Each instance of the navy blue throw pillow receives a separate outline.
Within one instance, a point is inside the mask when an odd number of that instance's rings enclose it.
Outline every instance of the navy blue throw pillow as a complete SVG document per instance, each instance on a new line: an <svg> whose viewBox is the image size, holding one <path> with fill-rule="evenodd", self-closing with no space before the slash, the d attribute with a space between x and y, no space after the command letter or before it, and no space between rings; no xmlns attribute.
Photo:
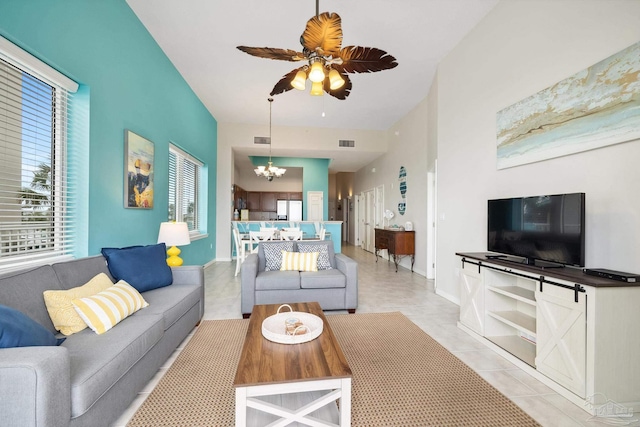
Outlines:
<svg viewBox="0 0 640 427"><path fill-rule="evenodd" d="M101 252L107 261L109 271L116 281L124 280L140 292L146 291L166 286L171 285L173 280L171 269L166 262L166 246L163 242L159 244L144 246L135 246L123 248L103 248Z"/></svg>
<svg viewBox="0 0 640 427"><path fill-rule="evenodd" d="M47 329L20 311L0 304L0 348L6 348L36 346L53 346L60 345L66 338L58 339Z"/></svg>

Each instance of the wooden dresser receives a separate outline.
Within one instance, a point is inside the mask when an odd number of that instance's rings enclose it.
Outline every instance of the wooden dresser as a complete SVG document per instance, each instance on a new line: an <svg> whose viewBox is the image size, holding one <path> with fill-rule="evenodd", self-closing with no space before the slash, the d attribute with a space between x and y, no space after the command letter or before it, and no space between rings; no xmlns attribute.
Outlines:
<svg viewBox="0 0 640 427"><path fill-rule="evenodd" d="M376 263L378 256L378 252L383 249L387 249L390 260L392 256L397 271L399 260L405 256L411 256L411 270L412 272L415 258L415 231L398 231L376 228L375 231L375 245Z"/></svg>

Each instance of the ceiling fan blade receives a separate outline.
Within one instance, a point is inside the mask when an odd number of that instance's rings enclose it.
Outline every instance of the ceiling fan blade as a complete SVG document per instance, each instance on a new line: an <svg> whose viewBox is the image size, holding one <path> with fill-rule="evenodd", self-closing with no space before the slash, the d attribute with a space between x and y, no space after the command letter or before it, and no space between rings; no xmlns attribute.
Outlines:
<svg viewBox="0 0 640 427"><path fill-rule="evenodd" d="M270 94L272 96L280 94L293 89L291 82L294 78L299 70L303 70L304 66L293 70L288 73L279 81L276 84L273 88Z"/></svg>
<svg viewBox="0 0 640 427"><path fill-rule="evenodd" d="M302 60L306 59L303 53L288 49L272 48L266 47L262 48L254 47L241 46L237 46L238 49L253 56L270 59L279 60L289 61L293 62Z"/></svg>
<svg viewBox="0 0 640 427"><path fill-rule="evenodd" d="M341 19L339 15L335 13L324 12L318 16L312 17L307 23L306 28L301 37L300 41L303 47L312 52L317 52L323 56L335 56L339 53L343 36L341 26Z"/></svg>
<svg viewBox="0 0 640 427"><path fill-rule="evenodd" d="M351 91L352 87L352 83L348 75L341 73L341 77L344 79L345 83L341 88L334 90L330 90L330 81L328 75L325 79L323 83L323 88L325 92L334 97L341 100L345 100L349 95Z"/></svg>
<svg viewBox="0 0 640 427"><path fill-rule="evenodd" d="M367 47L355 46L348 46L341 49L338 56L343 60L342 64L335 64L332 66L340 72L353 73L364 73L375 72L395 68L398 64L395 57L380 49Z"/></svg>

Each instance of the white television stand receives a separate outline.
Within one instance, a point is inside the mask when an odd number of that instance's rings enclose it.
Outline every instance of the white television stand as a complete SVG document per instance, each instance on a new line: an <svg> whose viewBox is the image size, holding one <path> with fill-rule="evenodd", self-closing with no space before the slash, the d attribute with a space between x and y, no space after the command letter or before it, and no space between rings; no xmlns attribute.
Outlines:
<svg viewBox="0 0 640 427"><path fill-rule="evenodd" d="M460 314L459 327L588 412L594 414L606 404L611 402L629 408L640 408L640 332L640 283L627 283L587 275L577 268L542 268L491 257L491 253L456 253L460 258Z"/></svg>

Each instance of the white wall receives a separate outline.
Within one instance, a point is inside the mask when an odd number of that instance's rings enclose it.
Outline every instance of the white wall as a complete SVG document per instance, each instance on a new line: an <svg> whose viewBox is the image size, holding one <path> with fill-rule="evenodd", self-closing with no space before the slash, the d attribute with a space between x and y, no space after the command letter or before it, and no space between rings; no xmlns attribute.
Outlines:
<svg viewBox="0 0 640 427"><path fill-rule="evenodd" d="M397 224L402 226L408 221L412 221L416 235L416 250L414 271L422 275L426 275L428 226L427 213L427 176L429 161L427 153L428 139L427 127L428 117L428 98L426 98L406 116L389 129L387 135L389 148L388 152L357 172L354 178L354 194L373 189L380 185L384 186L384 210L389 209L393 211L395 215L389 224ZM407 174L406 211L404 215L400 215L398 211L398 203L401 199L398 176L401 165L406 168ZM400 264L406 267L410 267L410 258L404 258Z"/></svg>
<svg viewBox="0 0 640 427"><path fill-rule="evenodd" d="M640 40L640 1L614 0L538 0L510 0L500 2L492 11L440 64L437 83L438 220L437 255L437 292L458 301L457 271L460 265L455 251L486 251L486 202L491 198L574 192L586 192L586 264L590 267L602 267L640 273L640 144L638 140L595 150L508 169L496 170L496 112L606 58Z"/></svg>

